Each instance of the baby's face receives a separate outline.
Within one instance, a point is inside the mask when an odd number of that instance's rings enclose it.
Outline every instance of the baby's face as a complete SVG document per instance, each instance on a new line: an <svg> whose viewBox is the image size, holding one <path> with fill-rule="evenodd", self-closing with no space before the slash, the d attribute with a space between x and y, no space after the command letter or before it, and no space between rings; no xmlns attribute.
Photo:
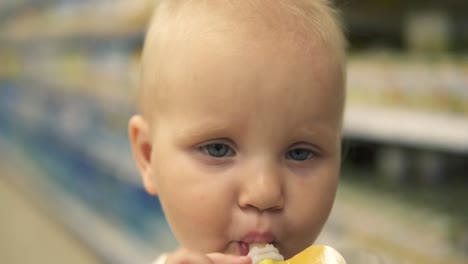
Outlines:
<svg viewBox="0 0 468 264"><path fill-rule="evenodd" d="M305 52L298 46L286 41L261 41L251 42L225 38L195 41L176 54L167 65L167 84L158 95L158 110L155 115L151 139L152 143L151 167L156 188L168 220L175 235L182 246L205 253L212 252L246 255L250 243L273 243L287 259L307 247L316 239L331 209L339 176L342 103L342 79L337 66L329 61L329 54L318 48Z"/></svg>

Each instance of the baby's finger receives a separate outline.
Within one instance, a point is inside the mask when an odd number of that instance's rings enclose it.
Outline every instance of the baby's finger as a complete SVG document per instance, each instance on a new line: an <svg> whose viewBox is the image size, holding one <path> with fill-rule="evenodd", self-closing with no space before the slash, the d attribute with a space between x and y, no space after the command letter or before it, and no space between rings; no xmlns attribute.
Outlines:
<svg viewBox="0 0 468 264"><path fill-rule="evenodd" d="M175 253L169 255L165 263L166 264L213 264L212 260L210 258L203 254L199 254L185 249L181 249L174 252Z"/></svg>
<svg viewBox="0 0 468 264"><path fill-rule="evenodd" d="M210 253L206 255L208 256L207 257L211 259L211 261L215 264L251 264L251 258L246 256L242 256L230 255L219 253Z"/></svg>

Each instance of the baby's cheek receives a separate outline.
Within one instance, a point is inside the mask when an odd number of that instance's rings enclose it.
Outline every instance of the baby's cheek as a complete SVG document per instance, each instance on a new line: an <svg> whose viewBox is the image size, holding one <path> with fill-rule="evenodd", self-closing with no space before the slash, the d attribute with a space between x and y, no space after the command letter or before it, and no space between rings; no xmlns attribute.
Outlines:
<svg viewBox="0 0 468 264"><path fill-rule="evenodd" d="M196 197L196 201L200 204L206 204L207 202L208 201L209 203L209 200L206 200L210 198L208 198L206 193L201 193L197 196L199 197Z"/></svg>
<svg viewBox="0 0 468 264"><path fill-rule="evenodd" d="M291 210L288 216L291 226L295 235L307 239L314 240L323 226L330 212L333 201L333 193L327 191L314 188L309 188L309 191L302 193L297 193L294 204L291 205Z"/></svg>
<svg viewBox="0 0 468 264"><path fill-rule="evenodd" d="M187 214L191 215L193 220L198 224L203 224L205 225L212 224L214 218L216 218L212 211L212 202L206 194L202 193L193 196L189 198L186 205L188 212Z"/></svg>
<svg viewBox="0 0 468 264"><path fill-rule="evenodd" d="M183 209L184 212L182 214L186 216L184 222L181 222L185 230L184 234L190 234L190 237L186 239L190 244L189 246L202 252L212 252L222 250L226 231L228 229L227 224L229 221L228 211L222 209L228 207L219 202L223 198L219 197L211 197L208 193L204 192L192 196L187 202Z"/></svg>

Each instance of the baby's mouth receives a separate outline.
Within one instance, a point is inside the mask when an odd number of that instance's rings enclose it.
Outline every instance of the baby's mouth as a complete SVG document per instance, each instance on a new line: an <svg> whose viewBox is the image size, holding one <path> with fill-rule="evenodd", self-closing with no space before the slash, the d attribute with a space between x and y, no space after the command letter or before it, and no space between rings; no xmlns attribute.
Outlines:
<svg viewBox="0 0 468 264"><path fill-rule="evenodd" d="M238 254L241 256L247 256L249 252L252 248L256 246L259 247L263 247L268 244L275 244L273 241L269 243L247 243L242 241L238 241Z"/></svg>
<svg viewBox="0 0 468 264"><path fill-rule="evenodd" d="M250 247L249 249L249 244L245 243L246 242L239 241L238 244L238 254L241 256L247 256L247 254L249 253Z"/></svg>

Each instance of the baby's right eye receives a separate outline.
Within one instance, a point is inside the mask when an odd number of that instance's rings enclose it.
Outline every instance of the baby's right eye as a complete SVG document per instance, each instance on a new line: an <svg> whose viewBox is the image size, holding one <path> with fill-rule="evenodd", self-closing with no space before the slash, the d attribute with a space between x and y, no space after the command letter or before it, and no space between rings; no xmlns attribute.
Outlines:
<svg viewBox="0 0 468 264"><path fill-rule="evenodd" d="M235 155L235 152L227 144L221 143L209 143L211 144L207 144L200 147L200 150L204 153L216 158L230 157Z"/></svg>

